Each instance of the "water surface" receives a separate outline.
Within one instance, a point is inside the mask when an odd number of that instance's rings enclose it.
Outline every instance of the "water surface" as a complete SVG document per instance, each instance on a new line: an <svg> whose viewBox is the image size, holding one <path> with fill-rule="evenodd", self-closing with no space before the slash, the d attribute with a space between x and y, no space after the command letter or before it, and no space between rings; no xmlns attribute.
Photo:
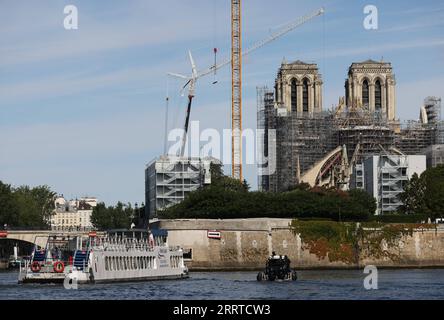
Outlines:
<svg viewBox="0 0 444 320"><path fill-rule="evenodd" d="M332 270L328 271L314 270L298 271L298 280L294 282L256 282L256 272L190 272L190 279L124 283L85 285L79 285L78 290L66 290L63 285L17 284L17 272L0 272L0 299L120 299L137 299L160 300L168 299L191 300L209 300L214 299L227 300L250 299L290 299L294 300L321 299L361 300L372 299L444 299L444 269L385 269L379 271L378 290L365 290L363 283L366 276L362 271L354 270Z"/></svg>

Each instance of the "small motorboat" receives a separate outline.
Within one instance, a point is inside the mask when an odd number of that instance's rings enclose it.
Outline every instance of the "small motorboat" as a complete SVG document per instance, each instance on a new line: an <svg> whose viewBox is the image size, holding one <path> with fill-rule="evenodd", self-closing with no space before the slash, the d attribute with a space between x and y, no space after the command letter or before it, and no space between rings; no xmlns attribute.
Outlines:
<svg viewBox="0 0 444 320"><path fill-rule="evenodd" d="M290 264L291 263L290 259L286 256L277 255L273 252L272 256L267 259L265 270L258 273L257 278L258 281L273 281L277 280L284 281L293 281L297 280L297 272L293 269L291 269Z"/></svg>

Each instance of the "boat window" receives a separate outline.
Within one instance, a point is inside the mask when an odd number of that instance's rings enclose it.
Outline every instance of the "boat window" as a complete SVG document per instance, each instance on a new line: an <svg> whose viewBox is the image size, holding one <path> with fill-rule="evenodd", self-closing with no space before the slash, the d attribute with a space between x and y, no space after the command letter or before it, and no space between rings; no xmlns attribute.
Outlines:
<svg viewBox="0 0 444 320"><path fill-rule="evenodd" d="M107 272L109 269L109 257L106 257L105 260L105 268Z"/></svg>
<svg viewBox="0 0 444 320"><path fill-rule="evenodd" d="M184 259L188 259L191 260L192 258L192 249L190 248L188 249L183 249L183 257Z"/></svg>

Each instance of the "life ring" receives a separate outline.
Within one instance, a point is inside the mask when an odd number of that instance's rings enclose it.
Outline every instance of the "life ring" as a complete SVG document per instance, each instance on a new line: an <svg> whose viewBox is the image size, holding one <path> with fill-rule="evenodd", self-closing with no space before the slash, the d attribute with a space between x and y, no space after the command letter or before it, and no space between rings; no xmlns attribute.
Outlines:
<svg viewBox="0 0 444 320"><path fill-rule="evenodd" d="M41 270L41 266L39 262L37 261L33 261L33 263L31 265L31 271L34 272L39 272Z"/></svg>
<svg viewBox="0 0 444 320"><path fill-rule="evenodd" d="M61 261L57 261L56 263L55 261L53 268L54 272L58 273L62 273L63 272L65 267L63 262Z"/></svg>

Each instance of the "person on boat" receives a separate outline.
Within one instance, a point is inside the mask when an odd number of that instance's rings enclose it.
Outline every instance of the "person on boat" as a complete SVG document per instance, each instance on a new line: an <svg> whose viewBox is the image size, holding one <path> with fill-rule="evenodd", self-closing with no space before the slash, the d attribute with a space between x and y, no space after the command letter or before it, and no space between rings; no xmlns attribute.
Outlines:
<svg viewBox="0 0 444 320"><path fill-rule="evenodd" d="M272 256L269 258L276 259L280 259L280 257L278 254L277 256L274 250L272 253Z"/></svg>

